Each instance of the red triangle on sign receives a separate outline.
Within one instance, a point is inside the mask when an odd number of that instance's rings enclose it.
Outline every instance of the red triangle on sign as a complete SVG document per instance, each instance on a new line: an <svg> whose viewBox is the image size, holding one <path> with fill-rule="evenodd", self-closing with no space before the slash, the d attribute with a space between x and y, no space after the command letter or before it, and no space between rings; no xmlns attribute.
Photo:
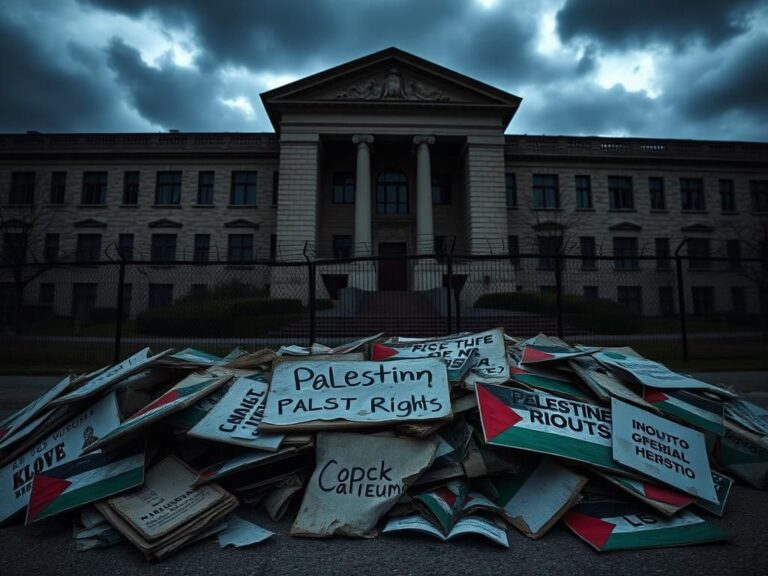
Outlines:
<svg viewBox="0 0 768 576"><path fill-rule="evenodd" d="M480 409L482 426L486 441L489 441L496 437L522 420L524 419L515 412L507 405L497 398L481 384L476 384L478 402Z"/></svg>
<svg viewBox="0 0 768 576"><path fill-rule="evenodd" d="M38 473L34 476L30 494L30 498L27 510L26 524L31 523L46 507L63 493L72 483L68 480L45 475L42 473Z"/></svg>
<svg viewBox="0 0 768 576"><path fill-rule="evenodd" d="M544 352L536 349L529 346L526 346L523 351L521 362L524 363L532 363L550 360L557 357L555 355Z"/></svg>
<svg viewBox="0 0 768 576"><path fill-rule="evenodd" d="M643 399L652 404L663 402L668 400L668 396L661 391L656 389L645 387L643 393Z"/></svg>
<svg viewBox="0 0 768 576"><path fill-rule="evenodd" d="M375 361L384 360L398 354L398 350L378 343L374 343L372 349L371 360Z"/></svg>
<svg viewBox="0 0 768 576"><path fill-rule="evenodd" d="M686 494L653 484L646 483L644 486L644 493L650 499L675 506L682 507L687 505L695 501L695 498Z"/></svg>
<svg viewBox="0 0 768 576"><path fill-rule="evenodd" d="M605 546L615 528L614 524L605 521L601 519L585 515L572 511L568 511L563 518L565 524L578 535L594 546L598 551L602 550Z"/></svg>
<svg viewBox="0 0 768 576"><path fill-rule="evenodd" d="M130 417L129 420L133 419L159 407L169 403L179 398L179 394L178 390L171 390L154 401L142 408Z"/></svg>

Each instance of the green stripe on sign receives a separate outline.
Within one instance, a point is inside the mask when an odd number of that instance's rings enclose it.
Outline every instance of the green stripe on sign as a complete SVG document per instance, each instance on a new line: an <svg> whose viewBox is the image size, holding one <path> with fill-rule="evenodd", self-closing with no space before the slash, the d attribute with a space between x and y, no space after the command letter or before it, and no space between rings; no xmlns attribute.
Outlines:
<svg viewBox="0 0 768 576"><path fill-rule="evenodd" d="M726 531L715 525L705 522L697 524L655 530L647 530L617 534L612 534L601 551L622 550L679 546L711 542L729 539L729 535Z"/></svg>
<svg viewBox="0 0 768 576"><path fill-rule="evenodd" d="M698 428L709 431L719 435L724 434L724 428L721 421L720 423L711 421L704 418L683 408L668 402L661 402L654 405L663 412L668 415L674 416Z"/></svg>

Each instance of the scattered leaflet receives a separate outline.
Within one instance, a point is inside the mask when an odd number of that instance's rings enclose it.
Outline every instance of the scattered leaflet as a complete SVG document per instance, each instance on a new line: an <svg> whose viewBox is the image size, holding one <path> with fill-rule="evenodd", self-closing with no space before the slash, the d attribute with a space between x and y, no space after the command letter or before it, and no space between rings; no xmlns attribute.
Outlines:
<svg viewBox="0 0 768 576"><path fill-rule="evenodd" d="M478 516L468 516L460 519L446 535L440 529L420 515L412 515L399 518L390 518L381 533L390 533L402 531L414 531L428 534L442 541L447 542L463 535L477 535L482 536L506 548L510 547L506 531L498 526L491 520Z"/></svg>
<svg viewBox="0 0 768 576"><path fill-rule="evenodd" d="M226 520L226 528L219 532L217 536L219 546L223 548L227 546L240 547L248 546L259 543L271 537L274 533L259 526L251 522L245 520L236 515L232 514Z"/></svg>

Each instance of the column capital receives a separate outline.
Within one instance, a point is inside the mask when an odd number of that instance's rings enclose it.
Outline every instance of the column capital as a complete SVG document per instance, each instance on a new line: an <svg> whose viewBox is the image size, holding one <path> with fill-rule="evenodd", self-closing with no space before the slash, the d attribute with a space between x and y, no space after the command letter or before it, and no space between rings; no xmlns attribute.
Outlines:
<svg viewBox="0 0 768 576"><path fill-rule="evenodd" d="M357 145L363 144L368 145L372 144L374 141L374 136L370 134L356 134L352 136L352 142Z"/></svg>
<svg viewBox="0 0 768 576"><path fill-rule="evenodd" d="M413 138L413 143L416 145L424 144L429 145L433 145L435 142L435 137L427 135L418 135Z"/></svg>

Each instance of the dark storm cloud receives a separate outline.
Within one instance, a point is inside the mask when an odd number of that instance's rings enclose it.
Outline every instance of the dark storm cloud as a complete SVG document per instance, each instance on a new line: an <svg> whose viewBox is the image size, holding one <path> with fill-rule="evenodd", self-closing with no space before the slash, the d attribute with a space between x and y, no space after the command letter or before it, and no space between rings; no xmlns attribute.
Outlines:
<svg viewBox="0 0 768 576"><path fill-rule="evenodd" d="M577 37L584 37L612 47L623 48L642 46L656 42L673 45L679 48L692 42L699 41L711 46L720 44L742 33L749 27L749 11L762 4L761 0L567 0L564 6L557 14L558 31L563 41L569 41Z"/></svg>

